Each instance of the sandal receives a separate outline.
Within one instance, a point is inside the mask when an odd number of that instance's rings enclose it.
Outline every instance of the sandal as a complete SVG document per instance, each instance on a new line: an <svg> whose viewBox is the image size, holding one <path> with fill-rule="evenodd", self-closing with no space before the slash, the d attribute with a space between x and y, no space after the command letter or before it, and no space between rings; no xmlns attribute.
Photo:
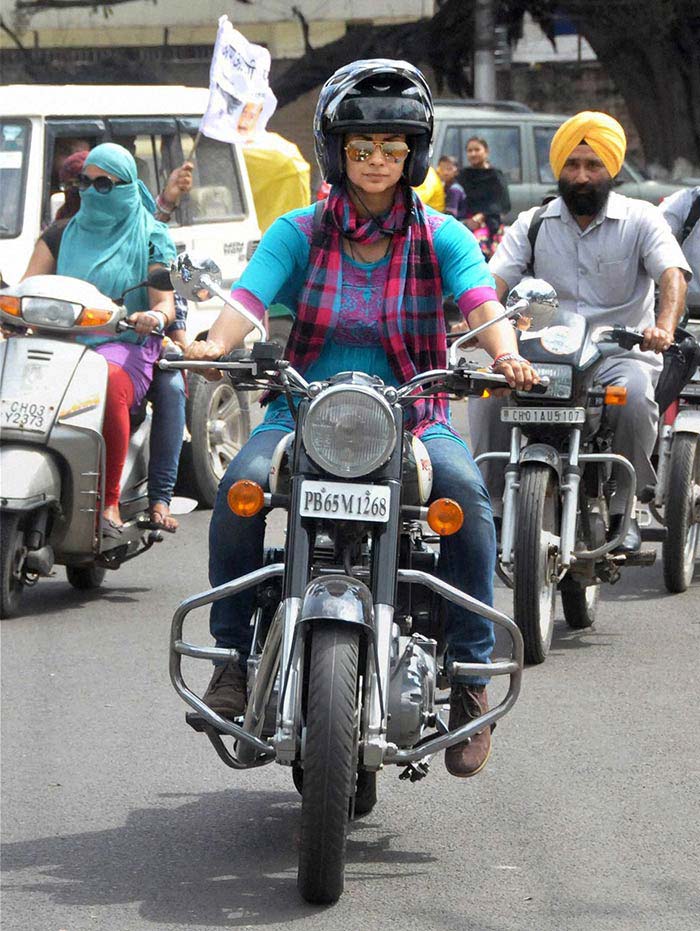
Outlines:
<svg viewBox="0 0 700 931"><path fill-rule="evenodd" d="M101 533L103 537L115 539L119 539L122 533L124 525L116 522L109 518L103 517L101 524Z"/></svg>
<svg viewBox="0 0 700 931"><path fill-rule="evenodd" d="M175 533L179 527L179 523L170 513L168 505L162 502L158 502L150 506L149 513L150 519L150 523L167 532L171 533Z"/></svg>

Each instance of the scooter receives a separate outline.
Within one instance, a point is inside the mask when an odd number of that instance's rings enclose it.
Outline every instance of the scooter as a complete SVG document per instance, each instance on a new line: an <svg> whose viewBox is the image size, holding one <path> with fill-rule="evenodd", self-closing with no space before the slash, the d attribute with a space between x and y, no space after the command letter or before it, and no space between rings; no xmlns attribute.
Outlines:
<svg viewBox="0 0 700 931"><path fill-rule="evenodd" d="M102 432L109 366L103 357L75 339L79 335L113 335L129 327L122 298L115 303L85 281L63 276L35 276L0 292L0 321L8 337L0 346L0 618L17 615L24 590L52 573L55 565L65 565L68 582L77 589L99 588L108 569L116 569L162 540L162 532L148 520L147 484L150 414L145 403L132 417L131 436L121 484L120 509L126 525L115 538L102 533L103 486L105 470L105 444ZM149 286L163 290L172 290L168 270L158 269L136 287Z"/></svg>

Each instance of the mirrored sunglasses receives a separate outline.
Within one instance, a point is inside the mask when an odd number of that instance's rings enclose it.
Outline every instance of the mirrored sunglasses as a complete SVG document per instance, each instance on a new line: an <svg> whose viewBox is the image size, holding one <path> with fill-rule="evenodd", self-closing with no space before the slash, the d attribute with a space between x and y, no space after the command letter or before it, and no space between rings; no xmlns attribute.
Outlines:
<svg viewBox="0 0 700 931"><path fill-rule="evenodd" d="M349 159L355 162L362 162L368 160L373 155L375 148L379 148L384 159L395 163L399 163L405 160L411 150L404 141L395 141L375 142L371 140L364 140L358 139L350 142L345 145L344 149Z"/></svg>
<svg viewBox="0 0 700 931"><path fill-rule="evenodd" d="M93 179L84 174L80 174L77 178L77 186L80 191L86 191L90 186L94 186L95 190L101 194L107 194L116 186L126 185L132 183L128 181L118 180L114 182L106 176L99 176Z"/></svg>

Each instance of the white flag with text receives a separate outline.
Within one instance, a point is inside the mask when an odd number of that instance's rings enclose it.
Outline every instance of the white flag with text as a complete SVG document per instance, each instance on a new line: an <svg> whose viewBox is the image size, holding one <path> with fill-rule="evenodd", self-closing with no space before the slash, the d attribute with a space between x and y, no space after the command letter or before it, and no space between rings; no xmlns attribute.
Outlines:
<svg viewBox="0 0 700 931"><path fill-rule="evenodd" d="M268 121L276 107L277 100L269 86L269 76L271 61L269 49L251 43L233 27L227 16L223 15L218 22L218 31L210 71L210 91L207 109L201 121L199 130L204 136L220 141L233 143L250 141L265 130Z"/></svg>

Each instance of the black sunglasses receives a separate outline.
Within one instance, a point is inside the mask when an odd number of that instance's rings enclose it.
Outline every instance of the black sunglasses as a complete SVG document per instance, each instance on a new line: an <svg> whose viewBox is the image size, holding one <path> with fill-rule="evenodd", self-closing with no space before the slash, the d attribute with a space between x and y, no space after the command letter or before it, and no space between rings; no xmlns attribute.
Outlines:
<svg viewBox="0 0 700 931"><path fill-rule="evenodd" d="M77 186L80 191L86 191L90 186L94 186L95 190L101 194L106 194L112 191L115 186L126 185L132 183L129 181L118 180L114 182L106 176L99 176L93 179L84 174L80 174L77 178Z"/></svg>

